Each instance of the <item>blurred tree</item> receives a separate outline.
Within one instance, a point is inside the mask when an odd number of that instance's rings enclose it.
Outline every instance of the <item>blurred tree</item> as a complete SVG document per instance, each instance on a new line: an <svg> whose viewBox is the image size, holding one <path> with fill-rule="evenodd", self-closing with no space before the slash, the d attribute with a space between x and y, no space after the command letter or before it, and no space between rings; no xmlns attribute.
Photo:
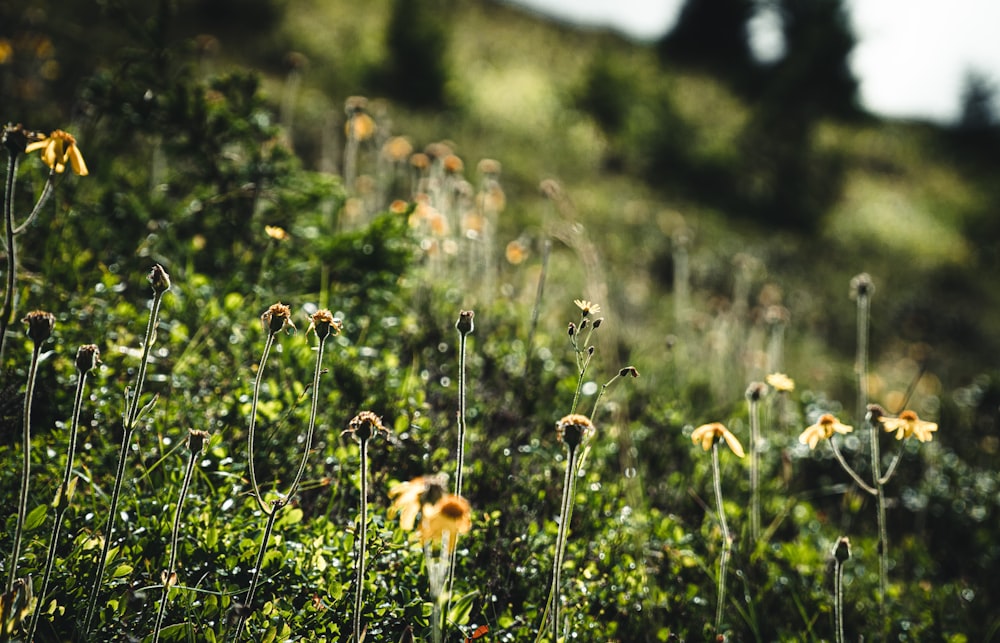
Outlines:
<svg viewBox="0 0 1000 643"><path fill-rule="evenodd" d="M391 12L386 34L388 57L381 70L376 72L376 81L381 92L390 97L417 107L444 107L448 104L446 86L449 78L447 56L449 35L448 18L450 12L447 0L393 0Z"/></svg>
<svg viewBox="0 0 1000 643"><path fill-rule="evenodd" d="M983 134L995 129L998 124L997 111L997 88L988 75L979 71L971 70L965 76L961 99L961 111L957 127L960 132L975 134Z"/></svg>
<svg viewBox="0 0 1000 643"><path fill-rule="evenodd" d="M753 68L754 63L749 41L748 23L755 12L755 0L687 0L680 12L676 25L655 45L662 61L701 67L734 79Z"/></svg>
<svg viewBox="0 0 1000 643"><path fill-rule="evenodd" d="M810 117L828 116L851 117L859 115L858 82L850 67L850 56L856 41L843 0L777 0L785 44L785 55L767 72L763 98L770 103L769 108L783 110L794 109Z"/></svg>

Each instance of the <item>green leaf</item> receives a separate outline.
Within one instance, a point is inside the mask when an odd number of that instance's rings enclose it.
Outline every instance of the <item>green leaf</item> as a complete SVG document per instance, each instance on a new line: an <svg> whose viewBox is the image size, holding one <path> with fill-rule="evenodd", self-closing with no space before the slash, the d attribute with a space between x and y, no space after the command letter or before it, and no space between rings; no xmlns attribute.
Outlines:
<svg viewBox="0 0 1000 643"><path fill-rule="evenodd" d="M126 564L121 564L116 568L112 574L111 578L118 578L126 576L132 573L133 569L132 565Z"/></svg>
<svg viewBox="0 0 1000 643"><path fill-rule="evenodd" d="M43 524L47 511L48 507L47 503L36 507L30 511L26 518L24 526L24 531L31 531L37 528Z"/></svg>
<svg viewBox="0 0 1000 643"><path fill-rule="evenodd" d="M460 626L467 624L470 618L474 600L479 595L479 591L473 591L459 597L452 606L448 616L448 621Z"/></svg>

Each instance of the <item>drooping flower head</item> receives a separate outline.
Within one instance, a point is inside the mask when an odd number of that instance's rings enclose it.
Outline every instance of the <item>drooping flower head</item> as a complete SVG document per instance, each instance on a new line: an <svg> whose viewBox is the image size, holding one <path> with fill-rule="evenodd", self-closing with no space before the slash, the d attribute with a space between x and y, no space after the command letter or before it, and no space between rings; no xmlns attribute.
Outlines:
<svg viewBox="0 0 1000 643"><path fill-rule="evenodd" d="M810 449L814 449L821 439L829 439L834 433L845 434L853 431L853 427L841 423L836 417L831 414L823 414L819 419L816 424L807 427L799 437L800 443L809 445Z"/></svg>
<svg viewBox="0 0 1000 643"><path fill-rule="evenodd" d="M447 476L440 474L417 477L407 482L400 482L389 489L389 497L394 499L389 509L389 517L400 514L400 526L405 530L412 530L415 525L416 516L422 512L426 506L431 506L437 503L447 492Z"/></svg>
<svg viewBox="0 0 1000 643"><path fill-rule="evenodd" d="M430 544L434 545L441 544L442 549L445 553L450 552L454 548L458 535L466 533L471 529L471 507L467 500L460 496L453 494L445 494L438 502L432 505L426 505L422 515L420 535L422 544L426 545Z"/></svg>
<svg viewBox="0 0 1000 643"><path fill-rule="evenodd" d="M75 138L70 134L61 130L55 130L49 136L37 141L28 144L24 151L29 154L41 149L43 162L57 173L63 173L68 162L75 174L85 176L89 173L81 152L77 146Z"/></svg>
<svg viewBox="0 0 1000 643"><path fill-rule="evenodd" d="M913 410L905 410L896 418L882 417L879 420L883 425L885 431L890 432L896 431L896 439L901 440L915 435L920 442L928 442L932 440L932 433L937 431L938 424L921 420Z"/></svg>
<svg viewBox="0 0 1000 643"><path fill-rule="evenodd" d="M697 427L692 433L691 437L694 444L700 444L706 452L710 450L718 439L724 440L729 447L738 458L743 458L745 454L742 446L736 437L721 423L714 422Z"/></svg>
<svg viewBox="0 0 1000 643"><path fill-rule="evenodd" d="M562 442L572 449L576 448L596 430L590 419L583 415L579 414L570 414L560 419L557 423L556 428L558 440Z"/></svg>

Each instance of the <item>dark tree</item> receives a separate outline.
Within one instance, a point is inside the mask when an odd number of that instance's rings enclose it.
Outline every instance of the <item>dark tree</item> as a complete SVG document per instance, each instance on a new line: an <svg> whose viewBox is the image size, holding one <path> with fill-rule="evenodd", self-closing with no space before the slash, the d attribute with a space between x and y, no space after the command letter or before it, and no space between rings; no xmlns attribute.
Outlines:
<svg viewBox="0 0 1000 643"><path fill-rule="evenodd" d="M700 67L728 76L745 72L753 67L753 56L749 45L748 22L755 13L755 0L687 0L682 8L675 26L657 44L658 53L664 62L673 62Z"/></svg>
<svg viewBox="0 0 1000 643"><path fill-rule="evenodd" d="M380 89L385 95L417 107L433 108L446 106L448 73L446 57L448 48L448 2L444 0L393 0L391 14L386 34L388 57L381 72Z"/></svg>
<svg viewBox="0 0 1000 643"><path fill-rule="evenodd" d="M984 133L996 128L998 124L997 111L997 99L996 86L986 74L975 71L969 71L965 76L961 99L961 112L959 117L958 128L961 132L976 133Z"/></svg>

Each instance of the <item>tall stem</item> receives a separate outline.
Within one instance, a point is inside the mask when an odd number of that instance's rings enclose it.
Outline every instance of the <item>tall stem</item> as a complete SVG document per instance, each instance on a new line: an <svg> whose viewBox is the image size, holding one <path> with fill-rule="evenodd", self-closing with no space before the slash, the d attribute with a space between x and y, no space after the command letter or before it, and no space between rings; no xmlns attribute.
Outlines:
<svg viewBox="0 0 1000 643"><path fill-rule="evenodd" d="M368 467L367 458L367 451L368 439L360 437L360 499L357 558L356 563L356 583L354 621L354 642L358 643L362 642L362 602L365 572L366 547L367 543L367 471Z"/></svg>
<svg viewBox="0 0 1000 643"><path fill-rule="evenodd" d="M242 633L249 614L253 608L253 601L259 581L265 554L267 549L267 545L278 513L284 506L284 501L280 500L273 500L271 505L267 520L263 531L261 543L258 553L250 586L245 603L248 612L241 616L238 623L233 640L238 641Z"/></svg>
<svg viewBox="0 0 1000 643"><path fill-rule="evenodd" d="M177 550L183 505L192 479L198 453L192 449L189 456L185 473L174 516L169 560L163 581L163 589L152 640L155 643L159 641L160 633L168 599L169 590L175 570L177 558Z"/></svg>
<svg viewBox="0 0 1000 643"><path fill-rule="evenodd" d="M0 309L0 361L2 359L7 330L13 314L13 299L16 282L16 253L14 225L13 220L13 203L15 183L15 178L20 156L12 152L9 157L5 186L5 192L3 204L3 211L7 257L6 285L2 309Z"/></svg>
<svg viewBox="0 0 1000 643"><path fill-rule="evenodd" d="M759 417L759 400L750 396L749 403L750 441L749 449L750 453L750 476L751 498L750 516L751 542L755 547L760 537L760 525L761 521L760 510L759 469L760 434Z"/></svg>
<svg viewBox="0 0 1000 643"><path fill-rule="evenodd" d="M129 398L123 425L123 436L112 494L104 534L104 542L93 581L84 623L84 639L88 640L91 625L96 608L99 592L107 564L122 486L131 443L140 411L140 398L145 378L151 345L153 341L160 308L165 289L161 290L154 287L154 293L134 389Z"/></svg>
<svg viewBox="0 0 1000 643"><path fill-rule="evenodd" d="M723 547L720 555L718 589L718 601L715 620L715 629L717 634L721 632L721 628L726 594L726 580L728 561L731 549L732 541L725 515L722 492L719 459L719 444L717 440L713 445L712 455L714 487L719 521L723 539Z"/></svg>
<svg viewBox="0 0 1000 643"><path fill-rule="evenodd" d="M70 485L75 455L80 414L82 406L82 402L88 371L79 369L71 423L66 465L60 489L56 515L49 542L49 549L43 578L38 596L38 603L33 613L26 640L32 641L37 626L42 604L46 596L48 584L53 567L62 523L69 507L70 497Z"/></svg>
<svg viewBox="0 0 1000 643"><path fill-rule="evenodd" d="M248 430L248 470L254 497L262 511L267 513L268 508L261 496L255 470L254 444L255 440L256 412L259 400L259 394L265 366L274 340L275 333L270 332L267 336L258 367L254 383Z"/></svg>
<svg viewBox="0 0 1000 643"><path fill-rule="evenodd" d="M20 555L24 524L27 513L27 504L30 476L31 435L30 431L32 402L41 345L37 341L33 348L24 402L23 419L23 450L22 475L12 555L9 560L10 572L6 588L6 593L11 595L17 576L17 568Z"/></svg>
<svg viewBox="0 0 1000 643"><path fill-rule="evenodd" d="M560 512L560 522L557 535L556 548L553 564L552 585L550 589L549 603L551 607L552 639L553 643L558 641L560 625L560 602L561 572L571 516L575 470L578 457L578 447L568 444L568 454Z"/></svg>

